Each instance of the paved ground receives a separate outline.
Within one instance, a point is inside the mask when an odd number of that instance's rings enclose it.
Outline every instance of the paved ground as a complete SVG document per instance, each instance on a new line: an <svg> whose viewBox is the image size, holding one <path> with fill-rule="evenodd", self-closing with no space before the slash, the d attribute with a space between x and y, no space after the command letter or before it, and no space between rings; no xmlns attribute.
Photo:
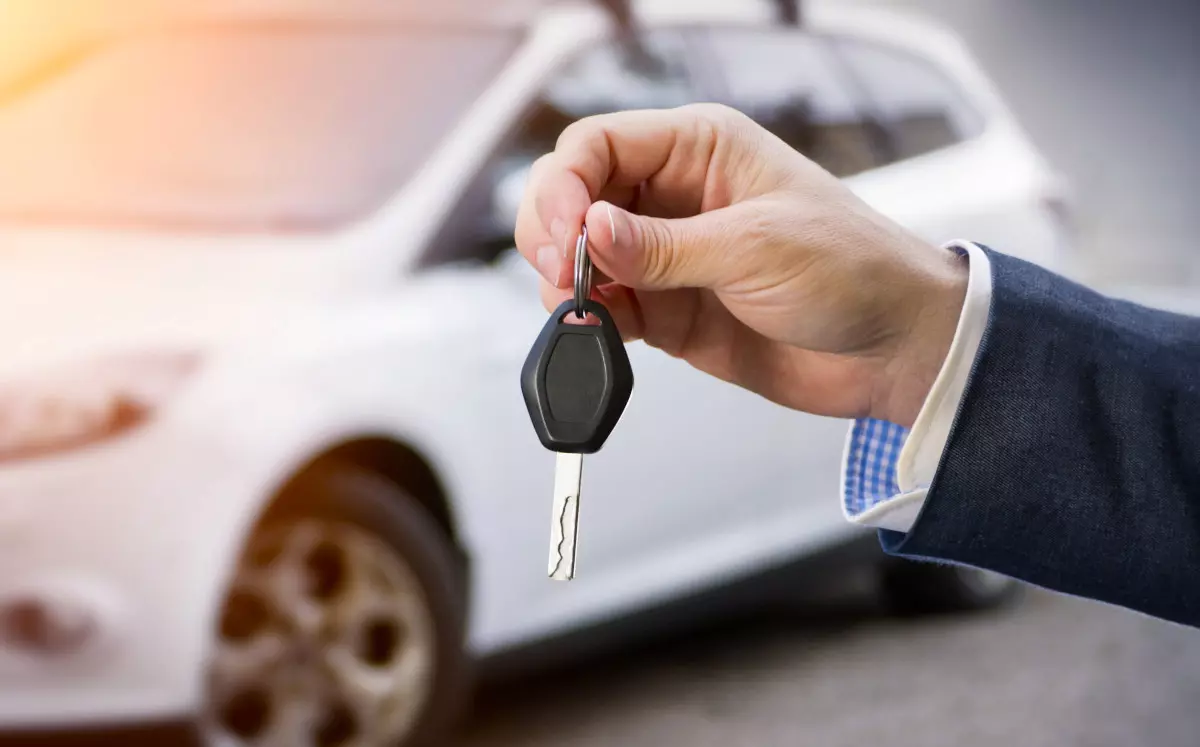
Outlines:
<svg viewBox="0 0 1200 747"><path fill-rule="evenodd" d="M1021 608L996 615L926 621L900 621L877 615L863 598L808 604L789 612L755 613L746 621L574 667L560 676L520 681L488 692L464 747L853 747L882 744L891 747L1197 747L1200 743L1200 634L1099 605L1038 592ZM1200 143L1196 139L1200 109L1200 6L1194 0L895 0L889 4L920 7L953 22L971 40L1039 144L1075 182L1081 202L1085 277L1101 284L1171 284L1200 289Z"/></svg>
<svg viewBox="0 0 1200 747"><path fill-rule="evenodd" d="M523 680L486 691L463 747L863 747L870 745L909 747L1196 747L1200 738L1200 634L1093 603L1038 592L1017 609L996 614L929 620L897 620L880 615L863 600L811 603L791 612L758 612L740 622L629 650L616 658L581 663L556 674Z"/></svg>

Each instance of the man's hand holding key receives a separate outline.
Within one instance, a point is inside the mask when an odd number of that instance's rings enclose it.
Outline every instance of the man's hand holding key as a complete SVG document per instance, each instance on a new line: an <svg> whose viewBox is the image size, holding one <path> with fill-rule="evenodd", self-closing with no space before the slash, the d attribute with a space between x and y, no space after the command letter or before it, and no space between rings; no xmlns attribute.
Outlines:
<svg viewBox="0 0 1200 747"><path fill-rule="evenodd" d="M596 451L621 413L633 380L605 374L605 361L617 360L618 374L629 367L612 323L626 340L640 338L710 374L742 386L789 407L837 417L875 417L910 426L947 354L966 291L967 269L952 253L928 245L865 205L831 175L734 110L711 104L661 111L624 112L581 120L563 132L554 151L536 162L518 218L516 240L519 250L543 274L542 299L554 312L530 354L522 378L526 400L543 444L558 452L550 559L551 578L572 578L583 453ZM590 294L605 334L580 330L561 345L565 319ZM585 254L603 275L581 286ZM584 385L601 381L620 396Z"/></svg>
<svg viewBox="0 0 1200 747"><path fill-rule="evenodd" d="M590 256L598 271L593 296L607 307L625 340L640 339L700 369L792 408L835 417L876 417L911 426L948 351L965 295L968 268L950 252L928 244L868 207L831 175L735 110L715 105L695 105L669 110L623 112L580 120L562 134L555 150L534 164L514 236L519 250L543 274L542 297L549 310L572 298L574 245L585 221L589 232Z"/></svg>

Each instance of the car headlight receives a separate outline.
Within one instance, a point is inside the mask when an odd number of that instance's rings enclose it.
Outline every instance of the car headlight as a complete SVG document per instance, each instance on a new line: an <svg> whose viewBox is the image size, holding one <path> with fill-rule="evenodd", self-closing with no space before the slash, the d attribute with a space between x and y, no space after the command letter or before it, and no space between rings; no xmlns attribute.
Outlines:
<svg viewBox="0 0 1200 747"><path fill-rule="evenodd" d="M17 380L0 381L0 460L36 455L81 445L114 435L141 423L182 384L198 364L198 357L189 353L155 352L115 356L89 361Z"/></svg>

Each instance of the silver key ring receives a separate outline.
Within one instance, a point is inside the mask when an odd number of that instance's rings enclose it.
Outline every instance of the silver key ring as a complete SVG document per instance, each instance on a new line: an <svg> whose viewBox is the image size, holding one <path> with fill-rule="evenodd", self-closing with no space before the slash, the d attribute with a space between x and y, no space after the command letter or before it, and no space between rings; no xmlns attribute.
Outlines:
<svg viewBox="0 0 1200 747"><path fill-rule="evenodd" d="M592 285L592 270L593 266L588 251L588 234L586 225L584 225L577 240L576 246L574 270L574 296L575 314L580 319L585 318L584 304L589 299Z"/></svg>

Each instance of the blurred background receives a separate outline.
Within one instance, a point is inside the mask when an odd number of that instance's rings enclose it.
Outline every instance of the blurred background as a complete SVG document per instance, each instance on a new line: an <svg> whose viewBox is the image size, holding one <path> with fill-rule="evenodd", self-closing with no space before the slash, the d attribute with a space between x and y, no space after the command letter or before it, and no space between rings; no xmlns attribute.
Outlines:
<svg viewBox="0 0 1200 747"><path fill-rule="evenodd" d="M26 374L31 364L105 354L82 397L62 395L70 374L0 393L0 532L44 502L66 517L80 485L108 484L105 495L183 491L206 497L270 480L246 465L279 456L263 445L312 428L310 443L355 435L350 445L300 465L285 489L305 511L258 517L269 541L240 549L233 530L212 529L223 540L146 540L146 526L207 525L226 503L164 504L122 520L81 514L78 532L35 534L0 548L0 733L40 734L178 716L168 706L142 709L160 650L180 650L177 681L214 694L215 744L379 745L350 696L323 700L297 675L297 731L271 731L269 693L237 683L287 659L281 671L308 673L339 641L307 638L278 655L244 647L247 639L289 640L302 625L263 604L284 591L242 592L299 546L308 597L336 601L357 557L383 584L329 619L355 618L348 645L374 670L349 690L367 693L409 645L414 653L394 670L423 688L467 655L433 650L434 635L461 624L470 587L469 649L508 652L508 645L582 631L596 640L548 658L520 649L489 663L471 714L460 718L462 747L849 747L853 746L1196 747L1200 736L1200 634L1125 611L1029 588L1017 602L1008 586L979 604L926 605L925 615L897 614L895 589L880 595L879 558L824 553L865 539L840 526L834 491L842 423L811 423L795 436L813 441L810 534L788 539L766 556L721 555L705 544L671 584L689 594L784 560L809 562L754 593L650 622L634 616L675 595L619 573L557 608L543 588L512 581L541 570L550 466L530 439L513 369L469 367L462 390L440 371L396 380L399 361L352 363L381 373L338 401L349 416L334 427L304 406L283 415L217 380L215 398L163 419L177 430L137 436L202 364L176 351L110 361L104 319L80 337L63 334L88 318L89 281L152 257L163 234L197 255L168 271L134 270L140 286L159 286L142 302L115 281L96 297L132 320L160 314L154 332L198 339L173 304L194 294L206 321L226 329L241 324L231 308L270 316L278 306L243 298L281 277L328 302L370 276L374 293L400 264L431 275L392 319L392 306L365 306L336 338L468 325L463 289L498 306L515 292L533 297L535 286L511 258L511 220L529 162L575 117L611 108L674 105L693 95L671 65L672 39L587 58L544 91L527 123L469 179L468 153L438 146L451 129L462 143L488 135L458 118L474 102L499 118L514 95L487 83L521 43L509 35L439 41L427 25L398 53L371 34L322 41L321 55L229 45L190 57L188 44L151 46L73 79L68 74L100 39L133 34L158 10L155 2L44 4L0 0L0 254L12 254L0 327L4 375ZM1190 0L825 0L808 6L880 8L939 20L959 36L996 88L965 73L964 106L940 78L862 58L860 74L885 82L865 93L880 109L849 124L820 120L855 96L817 82L801 108L763 47L712 44L729 77L727 98L932 238L967 232L1116 294L1168 307L1200 311L1200 143L1200 4ZM633 407L584 489L612 498L613 516L585 513L583 569L638 556L674 519L649 520L627 486L674 483L633 458L632 441L672 438L640 425L672 416ZM145 616L144 658L101 655L109 592L42 572L105 532L116 546L141 543L125 563L108 544L71 561L112 571L149 595L231 573L224 597ZM449 435L429 436L446 454L475 453L455 440L489 415L507 426L488 437L514 450L483 466L448 466L375 436L377 409L390 417L446 423ZM302 487L350 464L392 481L425 518L376 520L369 507L347 519L337 502L359 505L357 488L331 488L332 505ZM713 436L689 455L713 490L751 479L740 470L766 456ZM122 479L133 459L173 465L187 452L224 459L174 484L169 474L140 487ZM306 360L326 306L271 323L287 360ZM326 232L349 247L425 235L410 261L353 251L354 268L321 251ZM480 5L458 0L441 8L451 17L512 27L537 1ZM960 147L987 130L993 93L1028 134L989 150ZM209 408L229 408L257 425L220 444L194 435ZM501 493L508 503L478 503L460 529L440 495ZM128 432L136 455L123 460L118 446L60 465L60 453ZM235 272L217 262L195 229L229 231L220 248L245 253ZM425 403L381 406L373 395L400 382L426 392ZM533 307L494 315L531 341L543 315ZM720 522L748 521L758 506L696 503ZM182 635L215 626L227 645L218 656ZM509 497L538 494L536 517L516 519ZM398 521L384 542L335 529L345 523L367 530ZM340 368L307 367L318 386L336 391ZM1002 171L1017 187L978 191L973 181ZM590 626L595 622L629 622L608 646ZM39 97L38 88L61 73L79 88ZM252 501L228 508L230 526L258 516ZM457 553L497 558L460 576ZM127 700L99 697L90 682L132 689ZM326 519L321 542L286 532ZM385 64L387 98L362 84ZM712 409L754 410L748 399L713 400ZM403 733L406 716L387 717L378 733ZM112 251L109 261L78 250L90 240ZM663 391L687 378L675 368L662 370ZM38 275L39 252L53 252L53 275ZM345 4L396 22L370 0ZM221 374L276 382L254 367ZM397 129L405 129L405 147L381 154ZM634 360L651 393L657 372ZM550 65L551 51L520 63ZM701 518L679 531L703 534ZM538 473L529 485L507 475ZM445 179L421 165L432 157ZM279 276L278 256L295 256ZM689 4L670 11L687 22Z"/></svg>
<svg viewBox="0 0 1200 747"><path fill-rule="evenodd" d="M946 21L966 38L1038 144L1058 167L1068 174L1078 199L1081 252L1086 256L1078 270L1090 280L1107 284L1170 284L1194 289L1200 280L1200 255L1187 248L1198 224L1191 200L1200 188L1200 149L1189 145L1186 122L1196 115L1200 70L1200 10L1185 0L1065 2L896 0L877 4L923 12Z"/></svg>

